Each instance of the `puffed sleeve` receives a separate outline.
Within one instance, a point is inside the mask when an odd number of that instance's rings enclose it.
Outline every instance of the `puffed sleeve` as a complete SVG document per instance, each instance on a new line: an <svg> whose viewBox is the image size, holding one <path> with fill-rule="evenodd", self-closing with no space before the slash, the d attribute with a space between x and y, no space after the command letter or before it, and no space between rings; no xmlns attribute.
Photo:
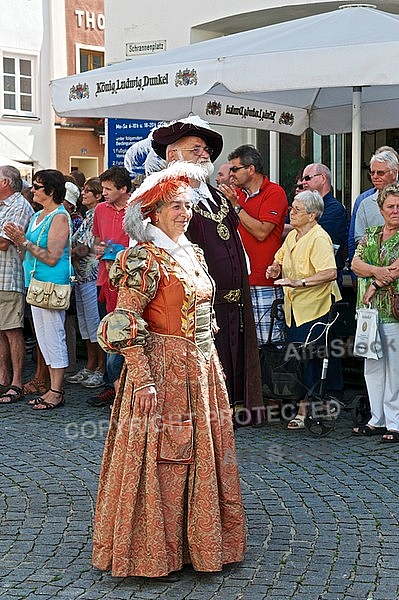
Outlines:
<svg viewBox="0 0 399 600"><path fill-rule="evenodd" d="M109 274L112 282L118 289L118 299L116 309L107 315L101 320L98 330L98 341L103 350L109 353L118 353L123 354L127 365L129 374L132 378L136 390L153 384L147 358L143 349L148 333L147 324L143 317L143 312L148 303L155 297L158 287L160 276L159 266L152 254L147 248L140 245L123 251L118 254Z"/></svg>

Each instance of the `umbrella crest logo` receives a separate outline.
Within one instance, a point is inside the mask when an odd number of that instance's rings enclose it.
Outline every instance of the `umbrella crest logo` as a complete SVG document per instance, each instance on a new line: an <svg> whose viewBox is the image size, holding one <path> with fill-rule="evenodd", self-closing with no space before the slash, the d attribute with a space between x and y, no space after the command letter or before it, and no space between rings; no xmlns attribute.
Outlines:
<svg viewBox="0 0 399 600"><path fill-rule="evenodd" d="M206 115L221 116L222 112L222 107L221 102L213 101L209 101L206 107Z"/></svg>
<svg viewBox="0 0 399 600"><path fill-rule="evenodd" d="M279 120L279 124L291 126L295 123L294 122L295 118L293 114L289 112L282 112L280 115Z"/></svg>
<svg viewBox="0 0 399 600"><path fill-rule="evenodd" d="M88 99L90 96L89 87L87 83L79 83L75 85L74 85L70 88L69 95L69 101L76 100Z"/></svg>
<svg viewBox="0 0 399 600"><path fill-rule="evenodd" d="M175 86L177 87L182 86L197 85L198 79L197 73L195 69L191 69L185 68L187 69L180 69L175 75Z"/></svg>

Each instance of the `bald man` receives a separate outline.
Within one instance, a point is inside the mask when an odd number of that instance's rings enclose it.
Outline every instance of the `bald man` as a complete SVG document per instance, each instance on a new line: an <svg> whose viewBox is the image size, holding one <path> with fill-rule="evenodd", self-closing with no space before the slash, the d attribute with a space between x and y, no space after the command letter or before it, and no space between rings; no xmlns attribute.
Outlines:
<svg viewBox="0 0 399 600"><path fill-rule="evenodd" d="M223 163L219 168L217 173L215 177L215 179L218 189L222 183L223 184L230 186L231 184L231 174L230 170L231 164L229 163Z"/></svg>

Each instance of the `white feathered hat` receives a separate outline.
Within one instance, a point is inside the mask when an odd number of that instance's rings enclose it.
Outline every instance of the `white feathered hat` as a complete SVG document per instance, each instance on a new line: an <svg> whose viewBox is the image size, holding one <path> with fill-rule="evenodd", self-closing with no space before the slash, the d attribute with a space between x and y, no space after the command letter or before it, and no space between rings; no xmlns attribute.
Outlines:
<svg viewBox="0 0 399 600"><path fill-rule="evenodd" d="M201 182L206 180L207 174L203 167L198 164L180 161L176 161L164 170L153 173L144 179L143 183L131 194L125 216L124 221L124 228L130 237L138 241L142 241L143 237L143 220L159 207L161 203L173 201L181 188L185 187L189 189L190 193L193 193L190 184L194 181Z"/></svg>

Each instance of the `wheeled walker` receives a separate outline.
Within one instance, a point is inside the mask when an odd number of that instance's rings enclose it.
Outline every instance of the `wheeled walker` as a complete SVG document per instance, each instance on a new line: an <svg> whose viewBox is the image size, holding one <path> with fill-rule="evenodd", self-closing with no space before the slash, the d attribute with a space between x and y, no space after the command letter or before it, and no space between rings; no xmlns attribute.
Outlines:
<svg viewBox="0 0 399 600"><path fill-rule="evenodd" d="M340 303L333 304L330 310L327 323L316 323L311 330L303 343L272 342L272 334L274 322L282 308L282 299L276 299L273 303L271 311L271 324L267 343L261 347L260 352L263 392L265 398L275 399L281 401L281 415L284 420L289 420L295 416L299 401L305 397L307 398L307 412L304 423L306 429L314 436L323 436L328 434L334 427L341 408L340 402L335 398L329 395L327 389L327 374L331 350L330 337L331 329L340 317L339 309ZM305 369L309 361L317 357L322 359L320 380L311 389L307 389L304 382ZM321 332L316 338L312 339L314 327L322 326Z"/></svg>

